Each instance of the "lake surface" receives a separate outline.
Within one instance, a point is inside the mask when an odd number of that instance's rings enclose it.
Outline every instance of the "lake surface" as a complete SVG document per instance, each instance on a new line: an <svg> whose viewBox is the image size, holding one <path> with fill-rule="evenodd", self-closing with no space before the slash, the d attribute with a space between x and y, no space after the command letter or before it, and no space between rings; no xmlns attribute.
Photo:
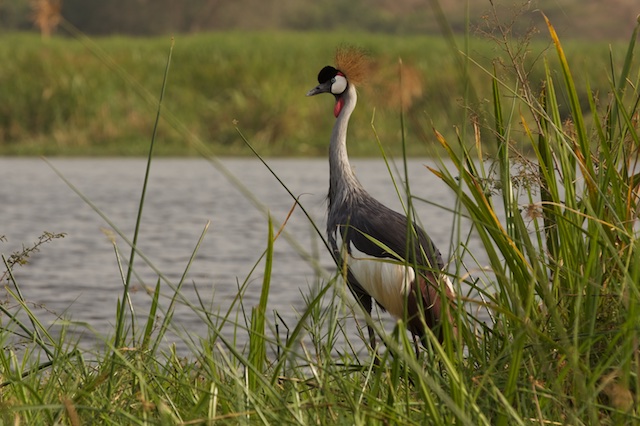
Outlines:
<svg viewBox="0 0 640 426"><path fill-rule="evenodd" d="M203 159L155 159L152 164L138 243L140 250L172 283L177 284L206 225L211 223L187 275L182 293L186 300L198 304L198 293L213 312L226 312L237 294L239 286L249 277L249 282L242 301L247 312L258 303L262 281L263 262L249 275L267 247L268 220L265 211L270 212L276 227L283 222L294 204L293 199L261 163L254 158L222 159L219 167ZM7 256L33 244L43 232L65 233L66 237L46 244L29 258L28 264L15 267L14 273L25 298L44 322L55 330L59 318L87 324L76 327L83 343L93 344L114 331L116 301L122 296L123 284L113 244L102 231L111 227L41 159L21 158L0 158L0 235L7 237L0 245L0 252ZM335 268L322 242L301 210L296 208L285 226L286 233L276 241L268 313L276 311L286 323L293 326L305 306L305 297L325 281L307 259L307 255L317 258L322 269L329 275ZM50 162L96 206L128 238L132 239L147 161L140 159L55 159ZM417 202L415 207L420 221L441 251L446 262L451 258L453 214L444 208L454 208L455 194L423 166L439 167L435 160L410 160L409 175L413 194L436 204ZM301 202L323 233L329 169L327 159L270 159L268 164ZM360 180L372 195L396 210L402 210L401 204L385 165L381 160L354 160L353 165ZM135 272L132 301L137 314L144 319L149 307L150 297L144 289L155 287L159 275L139 255L134 262ZM183 340L178 334L205 337L206 330L191 308L178 303L172 324L179 333L169 335L167 341L183 346ZM125 269L131 248L117 235L116 241ZM161 303L166 308L173 291L163 283ZM469 249L483 261L482 250L477 240L470 240ZM16 302L1 288L0 299L15 309ZM241 185L248 189L264 208L259 207L240 190ZM245 337L237 336L241 345Z"/></svg>

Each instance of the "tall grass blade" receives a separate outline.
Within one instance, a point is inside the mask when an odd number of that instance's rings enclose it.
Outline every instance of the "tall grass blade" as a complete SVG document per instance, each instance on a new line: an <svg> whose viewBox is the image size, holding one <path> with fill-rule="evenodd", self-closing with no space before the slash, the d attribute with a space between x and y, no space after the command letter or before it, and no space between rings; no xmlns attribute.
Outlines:
<svg viewBox="0 0 640 426"><path fill-rule="evenodd" d="M145 350L148 348L151 341L151 336L155 327L156 315L160 293L160 280L158 279L156 283L155 289L153 293L151 301L151 305L147 317L147 322L145 327L143 336L141 344L141 349Z"/></svg>
<svg viewBox="0 0 640 426"><path fill-rule="evenodd" d="M542 130L538 136L536 153L538 161L538 170L540 181L540 196L542 205L543 225L547 249L549 253L549 257L553 260L558 258L559 243L558 230L556 222L556 218L560 215L554 201L558 199L556 185L557 179L550 138L550 132L548 120L540 120L540 124ZM524 119L522 121L529 139L534 147L535 140L532 133L526 123ZM540 102L545 110L547 105L547 96L542 91Z"/></svg>
<svg viewBox="0 0 640 426"><path fill-rule="evenodd" d="M132 242L131 253L129 259L127 273L124 285L122 301L127 300L132 276L137 244L146 194L155 143L164 95L168 77L169 70L174 44L172 40L165 68L162 85L158 102L158 106L150 144L142 191L140 198ZM116 326L113 348L118 351L124 340L124 324L125 326L124 310L120 304L120 308L117 313ZM116 367L116 355L114 351L111 367L111 378ZM112 384L112 380L108 380L109 385L107 392L108 397L111 398Z"/></svg>
<svg viewBox="0 0 640 426"><path fill-rule="evenodd" d="M511 178L511 167L509 155L509 136L506 131L502 111L502 107L499 86L494 69L493 86L493 97L495 120L495 130L498 141L498 151L497 155L500 167L500 176L502 196L506 220L506 228L507 232L511 237L515 237L514 230L514 213L514 209L517 209L517 202L513 190Z"/></svg>
<svg viewBox="0 0 640 426"><path fill-rule="evenodd" d="M273 261L273 254L274 238L272 222L269 219L268 228L268 240L265 261L264 275L260 299L258 306L252 309L251 322L251 327L249 339L249 362L255 367L248 372L249 376L249 389L255 392L258 388L259 383L254 375L259 374L264 374L266 363L266 337L265 333L266 311L270 286Z"/></svg>
<svg viewBox="0 0 640 426"><path fill-rule="evenodd" d="M628 84L628 78L629 78L633 61L635 47L640 29L640 21L635 26L629 41L625 58L619 77L616 79L612 68L612 80L615 90L616 98L622 98L625 88ZM608 141L614 141L616 129L618 125L618 114L619 102L613 102L611 108L607 121Z"/></svg>
<svg viewBox="0 0 640 426"><path fill-rule="evenodd" d="M587 133L584 121L584 117L576 88L564 50L556 32L553 26L547 17L543 14L550 35L554 44L560 63L567 93L571 107L572 117L577 135L576 137L580 150L576 151L578 161L581 166L581 170L588 186L591 191L595 191L594 183L592 179L591 172L593 168L590 143Z"/></svg>
<svg viewBox="0 0 640 426"><path fill-rule="evenodd" d="M203 229L194 249L191 254L186 266L176 287L172 289L173 293L169 304L166 310L164 319L161 324L153 347L151 352L155 354L170 325L174 312L178 297L180 297L182 288L187 276L187 274L196 257L199 248L202 243L210 225L210 222L207 222ZM159 280L157 286L160 283Z"/></svg>
<svg viewBox="0 0 640 426"><path fill-rule="evenodd" d="M132 242L133 245L129 259L127 272L123 294L123 300L125 300L129 291L132 276L137 244L145 201L150 172L158 126L160 120L162 105L166 88L174 45L174 40L172 39L165 67L164 74L158 104L148 155L147 162L137 215ZM123 311L121 311L116 323L116 332L114 338L114 346L118 349L123 338L122 334L124 323Z"/></svg>

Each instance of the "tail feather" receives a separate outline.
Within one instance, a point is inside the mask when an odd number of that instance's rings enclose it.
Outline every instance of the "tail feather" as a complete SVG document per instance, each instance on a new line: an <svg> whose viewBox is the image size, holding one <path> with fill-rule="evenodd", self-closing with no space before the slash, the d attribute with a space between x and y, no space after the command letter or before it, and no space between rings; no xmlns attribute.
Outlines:
<svg viewBox="0 0 640 426"><path fill-rule="evenodd" d="M454 334L457 334L457 329L453 320L450 308L454 302L455 296L451 283L446 276L437 277L433 272L427 271L424 274L420 274L412 284L412 292L408 295L407 306L407 313L408 329L424 341L426 337L426 331L425 326L431 329L436 335L441 344L444 337L442 327L443 322L447 322L451 324ZM446 297L446 302L447 307L445 309L441 296Z"/></svg>

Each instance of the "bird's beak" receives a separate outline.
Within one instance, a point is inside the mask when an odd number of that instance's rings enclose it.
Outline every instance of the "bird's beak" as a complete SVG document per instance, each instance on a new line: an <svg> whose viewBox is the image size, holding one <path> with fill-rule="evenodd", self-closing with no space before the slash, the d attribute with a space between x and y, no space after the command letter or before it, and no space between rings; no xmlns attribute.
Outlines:
<svg viewBox="0 0 640 426"><path fill-rule="evenodd" d="M328 81L320 84L314 88L307 92L306 96L313 96L322 93L330 93L332 84L330 80Z"/></svg>

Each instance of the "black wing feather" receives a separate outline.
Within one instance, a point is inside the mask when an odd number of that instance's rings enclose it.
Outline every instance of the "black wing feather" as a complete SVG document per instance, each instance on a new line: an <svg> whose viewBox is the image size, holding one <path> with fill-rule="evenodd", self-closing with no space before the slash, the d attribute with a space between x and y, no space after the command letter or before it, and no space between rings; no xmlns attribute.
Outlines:
<svg viewBox="0 0 640 426"><path fill-rule="evenodd" d="M407 217L390 209L372 198L368 198L354 209L348 224L340 228L345 241L351 242L360 251L374 257L389 258L394 258L394 253L411 263L430 269L444 269L444 263L439 251L423 229L414 223L413 228L414 234L408 233L408 222ZM375 241L378 241L389 248L393 253L389 253ZM413 238L412 244L407 244L407 237Z"/></svg>

